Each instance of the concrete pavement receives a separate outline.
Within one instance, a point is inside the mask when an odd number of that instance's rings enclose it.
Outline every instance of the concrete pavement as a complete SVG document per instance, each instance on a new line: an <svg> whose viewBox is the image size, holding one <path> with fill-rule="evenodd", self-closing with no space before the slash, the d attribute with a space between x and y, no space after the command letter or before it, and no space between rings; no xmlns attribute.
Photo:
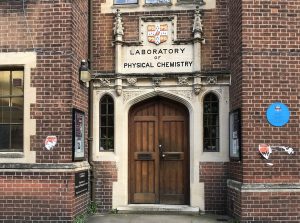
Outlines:
<svg viewBox="0 0 300 223"><path fill-rule="evenodd" d="M104 215L96 215L91 217L87 222L90 223L228 223L232 222L229 217L225 216L215 215L184 215L156 214L108 214Z"/></svg>

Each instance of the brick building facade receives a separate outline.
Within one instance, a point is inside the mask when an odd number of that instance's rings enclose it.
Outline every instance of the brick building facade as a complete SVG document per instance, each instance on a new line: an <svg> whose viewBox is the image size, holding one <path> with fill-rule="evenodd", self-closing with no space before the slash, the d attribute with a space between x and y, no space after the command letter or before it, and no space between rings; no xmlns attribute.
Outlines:
<svg viewBox="0 0 300 223"><path fill-rule="evenodd" d="M85 160L78 162L72 162L72 107L85 112L86 124L88 115L88 89L78 81L78 70L81 60L87 58L88 38L88 3L82 0L68 1L63 0L55 1L44 0L40 1L0 1L0 43L1 97L5 96L5 83L4 76L8 70L13 72L17 68L24 72L24 78L22 78L24 103L23 124L23 134L19 135L23 140L23 145L16 150L5 145L4 127L6 122L3 118L7 114L5 98L2 102L1 107L1 162L0 166L1 170L0 215L1 222L72 222L76 216L84 211L89 201L88 193L75 197L75 173L89 169L86 153ZM47 150L45 146L46 136L57 136L57 143L53 149ZM12 110L14 105L10 104Z"/></svg>
<svg viewBox="0 0 300 223"><path fill-rule="evenodd" d="M229 178L232 179L228 195L228 208L230 212L247 222L299 222L299 215L299 129L299 91L299 25L298 21L300 5L299 1L233 1L229 6L230 18L230 33L234 34L231 39L230 44L232 50L230 54L232 82L230 99L232 109L240 107L242 111L242 163L231 163ZM289 122L281 127L273 127L266 119L266 108L274 102L282 102L289 107L291 116ZM268 166L257 151L259 143L265 143L276 146L283 145L296 148L293 156L281 150L273 151L270 157L273 166Z"/></svg>
<svg viewBox="0 0 300 223"><path fill-rule="evenodd" d="M6 222L71 222L79 215L85 212L91 199L98 204L100 213L122 208L132 204L188 205L207 213L228 214L243 222L300 222L299 133L299 76L300 64L299 47L300 43L299 26L300 4L297 0L288 1L218 0L194 1L110 0L103 1L65 0L14 1L0 1L0 94L1 103L0 174L0 220ZM289 108L290 120L278 128L269 123L266 116L267 109L273 102L281 102ZM83 130L83 156L79 159L74 158L77 131L73 113L78 110L84 113ZM88 85L79 81L80 61L88 59L93 77ZM76 176L88 170L91 179L88 192L78 194ZM268 160L263 158L258 149L260 144L268 144L274 148ZM11 118L18 115L14 107L20 109L14 98L23 98L21 121ZM57 144L49 150L45 147L46 136L56 136ZM236 120L240 126L235 134L231 133L235 123L229 118L239 113ZM23 92L16 90L20 84L16 77L21 71ZM5 74L10 87L8 92L5 86ZM287 153L281 146L292 149L294 153ZM10 120L4 119L8 113Z"/></svg>

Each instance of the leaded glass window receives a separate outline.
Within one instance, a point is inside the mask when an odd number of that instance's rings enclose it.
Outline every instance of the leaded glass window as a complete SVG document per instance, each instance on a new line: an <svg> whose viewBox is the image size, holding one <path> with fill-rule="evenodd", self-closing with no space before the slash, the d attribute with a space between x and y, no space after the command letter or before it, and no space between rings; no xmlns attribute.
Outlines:
<svg viewBox="0 0 300 223"><path fill-rule="evenodd" d="M107 95L105 95L101 98L100 103L100 150L109 151L113 151L114 149L114 102L111 96Z"/></svg>
<svg viewBox="0 0 300 223"><path fill-rule="evenodd" d="M214 94L213 93L209 93L204 97L203 108L203 128L204 134L203 141L204 139L203 147L205 152L218 152L219 150L219 101L218 97Z"/></svg>
<svg viewBox="0 0 300 223"><path fill-rule="evenodd" d="M24 71L21 69L0 69L0 151L23 151L23 128L24 94L23 85L24 75Z"/></svg>

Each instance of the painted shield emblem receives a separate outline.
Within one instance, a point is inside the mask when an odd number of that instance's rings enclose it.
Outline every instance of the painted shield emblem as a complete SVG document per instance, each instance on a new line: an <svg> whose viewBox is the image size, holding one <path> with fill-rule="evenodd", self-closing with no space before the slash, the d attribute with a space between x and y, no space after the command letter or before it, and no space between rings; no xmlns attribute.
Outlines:
<svg viewBox="0 0 300 223"><path fill-rule="evenodd" d="M148 41L151 43L155 43L153 44L159 45L159 44L167 41L168 37L168 25L166 24L158 24L154 25L148 25L147 29L148 33Z"/></svg>
<svg viewBox="0 0 300 223"><path fill-rule="evenodd" d="M259 150L260 154L266 159L269 159L269 157L272 152L271 146L267 144L259 144Z"/></svg>

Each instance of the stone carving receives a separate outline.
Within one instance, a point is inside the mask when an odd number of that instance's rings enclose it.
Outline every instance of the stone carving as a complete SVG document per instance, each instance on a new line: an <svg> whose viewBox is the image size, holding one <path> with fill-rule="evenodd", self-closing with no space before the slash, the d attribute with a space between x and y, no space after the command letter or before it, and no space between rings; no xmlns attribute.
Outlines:
<svg viewBox="0 0 300 223"><path fill-rule="evenodd" d="M217 77L215 76L211 76L207 77L207 81L206 79L207 84L212 84L210 85L215 84L217 83Z"/></svg>
<svg viewBox="0 0 300 223"><path fill-rule="evenodd" d="M114 35L119 35L123 36L124 34L123 29L124 31L123 24L120 11L121 10L117 9L115 15L114 31Z"/></svg>
<svg viewBox="0 0 300 223"><path fill-rule="evenodd" d="M201 13L199 8L197 5L194 16L193 32L194 33L199 32L201 35L203 31L202 19L201 18Z"/></svg>
<svg viewBox="0 0 300 223"><path fill-rule="evenodd" d="M188 78L189 77L178 77L178 84L181 85L189 85Z"/></svg>
<svg viewBox="0 0 300 223"><path fill-rule="evenodd" d="M123 102L129 101L129 100L133 98L141 95L145 93L146 92L140 91L124 91L123 94Z"/></svg>
<svg viewBox="0 0 300 223"><path fill-rule="evenodd" d="M137 78L127 78L127 81L128 85L132 86L136 86L137 80Z"/></svg>
<svg viewBox="0 0 300 223"><path fill-rule="evenodd" d="M159 77L155 77L151 80L153 80L153 86L158 87L160 86L161 82L161 80L164 78Z"/></svg>
<svg viewBox="0 0 300 223"><path fill-rule="evenodd" d="M199 95L200 93L203 89L201 85L199 84L194 84L194 91L195 95Z"/></svg>
<svg viewBox="0 0 300 223"><path fill-rule="evenodd" d="M94 82L94 87L109 87L110 85L110 79L108 78L99 78L101 79L96 79Z"/></svg>
<svg viewBox="0 0 300 223"><path fill-rule="evenodd" d="M122 94L122 86L121 85L117 85L115 88L117 96L121 96Z"/></svg>
<svg viewBox="0 0 300 223"><path fill-rule="evenodd" d="M198 6L197 6L195 11L194 18L193 31L195 40L196 39L200 39L200 41L204 44L206 39L202 38L203 34L203 27L202 23L201 12Z"/></svg>
<svg viewBox="0 0 300 223"><path fill-rule="evenodd" d="M167 92L173 93L171 94L177 95L189 100L192 100L193 94L192 95L192 90L170 90Z"/></svg>

